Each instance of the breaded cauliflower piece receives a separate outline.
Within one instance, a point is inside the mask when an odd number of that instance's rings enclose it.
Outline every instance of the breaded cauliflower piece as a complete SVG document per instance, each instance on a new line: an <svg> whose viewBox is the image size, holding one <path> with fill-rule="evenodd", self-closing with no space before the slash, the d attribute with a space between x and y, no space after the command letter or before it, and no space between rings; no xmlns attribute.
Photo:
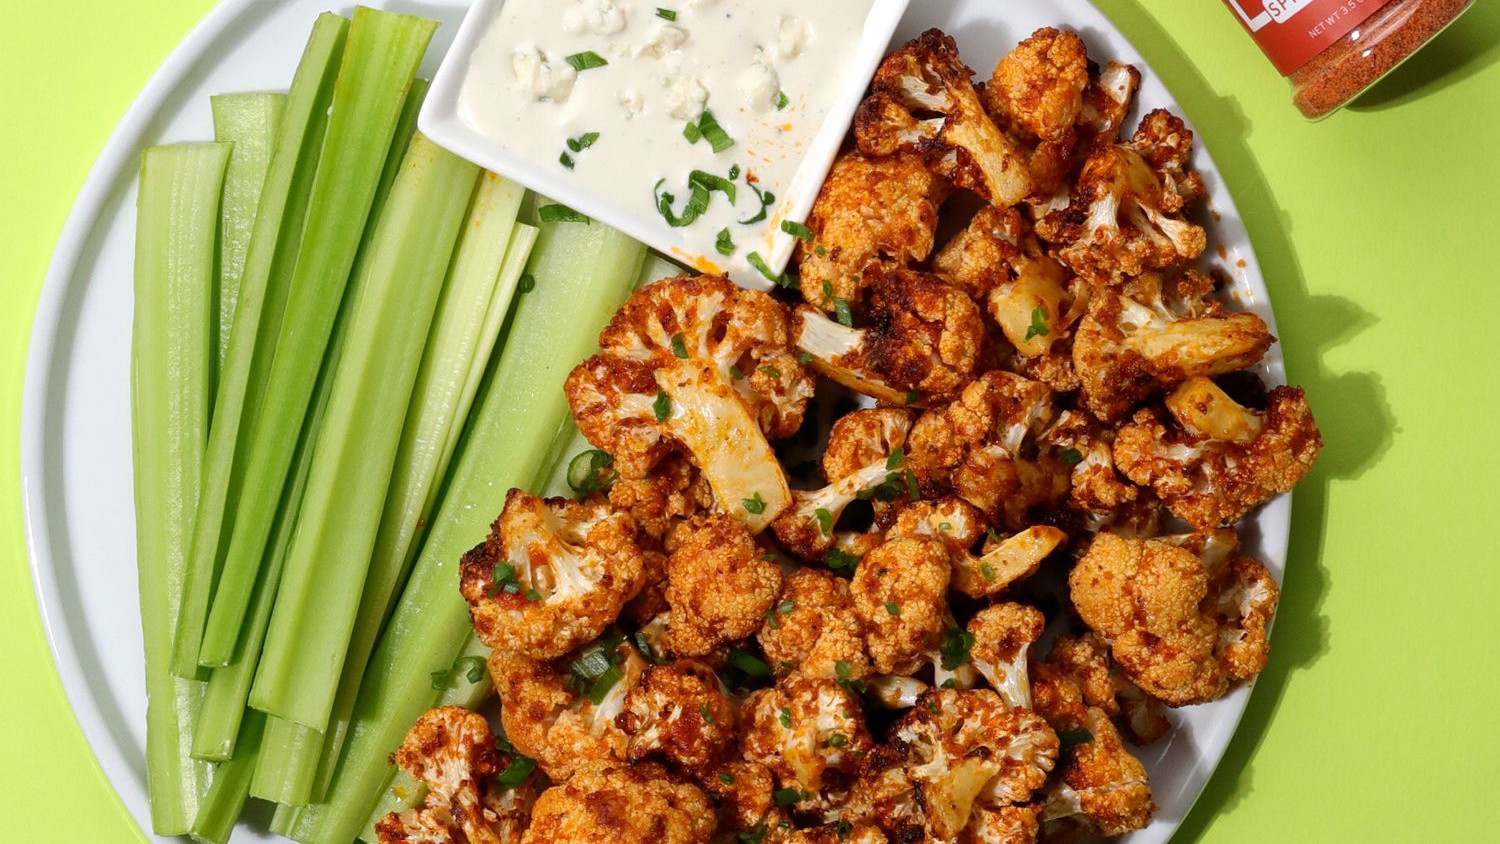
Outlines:
<svg viewBox="0 0 1500 844"><path fill-rule="evenodd" d="M671 608L666 634L667 651L679 656L704 656L722 644L754 634L779 593L782 573L776 563L762 558L762 553L747 528L737 520L714 513L683 529L681 542L668 560L666 597Z"/></svg>
<svg viewBox="0 0 1500 844"><path fill-rule="evenodd" d="M495 738L485 717L455 705L429 710L418 719L392 757L395 764L426 785L429 790L421 806L385 815L374 826L381 844L428 842L463 844L518 844L529 820L531 804L537 793L531 778L511 788L502 788L489 782L514 759L497 751Z"/></svg>
<svg viewBox="0 0 1500 844"><path fill-rule="evenodd" d="M995 205L1010 207L1030 194L1034 185L1026 166L1024 150L1003 134L987 115L972 81L972 71L961 61L954 39L933 28L887 56L875 73L871 96L863 102L854 116L855 134L860 150L868 155L889 155L900 151L921 153L929 166L958 186L969 189Z"/></svg>
<svg viewBox="0 0 1500 844"><path fill-rule="evenodd" d="M1083 621L1109 644L1113 659L1126 677L1150 695L1174 706L1212 701L1226 692L1231 679L1247 679L1264 666L1267 653L1266 631L1278 597L1269 573L1258 562L1246 557L1228 558L1234 546L1220 542L1216 549L1214 535L1200 534L1156 540L1132 540L1101 533L1069 576L1071 598Z"/></svg>
<svg viewBox="0 0 1500 844"><path fill-rule="evenodd" d="M580 769L624 761L629 737L616 726L616 718L623 710L627 693L639 680L647 665L631 645L621 643L602 655L620 669L621 675L607 688L579 688L577 678L564 662L541 661L525 654L495 650L487 663L501 702L501 715L505 733L519 752L536 760L543 771L555 781L566 780ZM597 704L589 695L598 691Z"/></svg>
<svg viewBox="0 0 1500 844"><path fill-rule="evenodd" d="M631 737L625 751L630 762L635 762L650 757L658 757L685 772L700 777L726 759L735 742L736 714L711 667L695 660L679 660L670 664L649 666L626 695L623 712L616 717L616 727Z"/></svg>
<svg viewBox="0 0 1500 844"><path fill-rule="evenodd" d="M1264 413L1242 408L1207 378L1195 378L1183 384L1167 401L1170 416L1154 408L1144 408L1119 429L1113 448L1114 460L1120 471L1137 484L1150 487L1174 515L1199 529L1231 524L1275 495L1289 491L1309 472L1323 444L1302 388L1280 386L1271 391Z"/></svg>
<svg viewBox="0 0 1500 844"><path fill-rule="evenodd" d="M592 444L612 455L622 478L642 478L673 451L686 451L708 482L721 509L758 531L790 503L790 490L767 439L789 436L799 428L814 382L790 349L786 308L764 293L741 289L721 276L667 278L636 290L600 335L601 352L574 368L566 381L566 392L579 429ZM753 511L736 506L757 496L764 504Z"/></svg>
<svg viewBox="0 0 1500 844"><path fill-rule="evenodd" d="M970 620L967 629L974 638L970 656L976 668L1009 707L1032 709L1028 666L1028 654L1031 646L1041 634L1045 626L1045 620L1041 612L1030 606L1009 602L991 605L978 613Z"/></svg>
<svg viewBox="0 0 1500 844"><path fill-rule="evenodd" d="M932 262L932 271L947 282L961 289L977 302L982 302L998 286L1010 280L1010 268L1012 261L1022 254L1023 243L1031 231L1025 219L1017 209L987 205L977 211L968 224L939 249Z"/></svg>
<svg viewBox="0 0 1500 844"><path fill-rule="evenodd" d="M1050 196L1062 186L1072 168L1077 137L1076 125L1084 104L1084 92L1090 81L1088 69L1089 60L1082 40L1074 32L1049 28L1039 29L1013 49L996 67L982 95L987 111L1003 129L1021 137L1031 150L1028 167L1034 181L1034 195Z"/></svg>
<svg viewBox="0 0 1500 844"><path fill-rule="evenodd" d="M1101 144L1091 153L1075 183L1068 206L1050 212L1036 223L1037 234L1056 247L1056 256L1079 275L1103 285L1117 285L1148 270L1175 267L1199 257L1207 245L1203 228L1182 218L1184 203L1198 197L1191 189L1195 184L1201 194L1201 180L1188 177L1177 162L1153 168L1151 160L1165 158L1156 140L1160 118L1148 115L1141 127L1142 144ZM1176 140L1180 146L1190 146L1192 135L1179 121Z"/></svg>
<svg viewBox="0 0 1500 844"><path fill-rule="evenodd" d="M946 181L927 169L918 155L906 154L870 157L851 149L841 154L833 165L805 223L815 239L799 243L796 254L802 295L811 306L833 313L839 300L858 311L865 299L865 268L875 263L906 267L926 260L932 250L939 209L951 189Z"/></svg>
<svg viewBox="0 0 1500 844"><path fill-rule="evenodd" d="M869 303L864 328L841 324L811 306L799 306L793 317L793 340L797 347L811 357L810 365L820 373L856 391L890 403L906 403L908 391L940 396L956 392L973 377L986 340L981 310L965 293L932 274L901 268L867 267Z"/></svg>
<svg viewBox="0 0 1500 844"><path fill-rule="evenodd" d="M1226 311L1222 304L1209 298L1216 285L1209 276L1192 269L1165 279L1155 273L1132 281L1128 296L1105 290L1094 291L1087 313L1076 328L1073 347L1074 366L1082 381L1081 403L1099 420L1109 423L1120 421L1140 402L1195 376L1214 376L1242 369L1258 361L1275 340L1264 321L1254 314Z"/></svg>
<svg viewBox="0 0 1500 844"><path fill-rule="evenodd" d="M543 792L534 806L531 823L522 844L624 844L628 842L649 842L653 844L708 844L716 823L713 808L703 790L675 777L659 764L647 762L588 771Z"/></svg>
<svg viewBox="0 0 1500 844"><path fill-rule="evenodd" d="M714 500L712 491L703 475L685 456L672 456L658 464L646 478L617 478L606 491L609 503L616 510L630 516L640 528L642 544L670 552L674 546L672 535L675 529L692 518L713 508Z"/></svg>
<svg viewBox="0 0 1500 844"><path fill-rule="evenodd" d="M938 496L951 489L992 518L1017 531L1029 525L1031 511L1056 504L1068 491L1068 467L1040 445L1037 438L1057 416L1053 394L1045 385L1007 372L994 371L985 373L969 385L954 402L927 410L913 427L909 440L909 457L925 493Z"/></svg>
<svg viewBox="0 0 1500 844"><path fill-rule="evenodd" d="M1130 111L1141 82L1141 74L1138 68L1112 60L1090 76L1089 84L1084 90L1078 124L1085 136L1082 141L1090 145L1100 142L1112 142L1116 140Z"/></svg>
<svg viewBox="0 0 1500 844"><path fill-rule="evenodd" d="M1139 746L1154 742L1169 732L1171 725L1163 713L1160 702L1148 696L1110 663L1108 646L1097 634L1087 633L1076 636L1061 636L1056 639L1043 662L1053 671L1075 684L1087 706L1098 708L1115 720L1118 726ZM1054 718L1039 704L1037 709L1050 721Z"/></svg>
<svg viewBox="0 0 1500 844"><path fill-rule="evenodd" d="M1103 515L1112 514L1140 500L1142 490L1121 476L1114 465L1112 450L1114 433L1083 412L1069 410L1061 413L1041 438L1072 464L1068 505L1076 510Z"/></svg>
<svg viewBox="0 0 1500 844"><path fill-rule="evenodd" d="M776 778L769 768L758 762L735 759L724 764L710 775L702 778L702 784L717 808L718 830L715 840L730 844L739 844L737 833L750 831L758 827L766 828L775 827L782 818L782 809L775 804Z"/></svg>
<svg viewBox="0 0 1500 844"><path fill-rule="evenodd" d="M886 542L863 557L850 584L855 614L865 631L867 646L875 672L883 674L911 674L924 655L936 650L939 638L950 623L946 596L951 574L948 552L942 540L922 537L906 537Z"/></svg>
<svg viewBox="0 0 1500 844"><path fill-rule="evenodd" d="M848 582L824 570L803 567L787 576L771 613L757 635L767 660L779 676L794 672L810 678L838 679L838 665L843 664L847 678L859 679L870 673L869 663Z"/></svg>
<svg viewBox="0 0 1500 844"><path fill-rule="evenodd" d="M645 556L637 543L635 522L601 503L581 503L562 498L545 500L512 488L487 540L464 555L460 567L460 590L469 604L476 634L487 646L526 652L538 658L554 658L600 635L645 584Z"/></svg>
<svg viewBox="0 0 1500 844"><path fill-rule="evenodd" d="M870 500L878 510L889 506L888 493L906 495L906 488L902 473L905 469L903 448L914 417L913 412L900 408L873 408L854 411L839 418L831 427L821 466L829 485L817 490L792 492L794 504L771 524L778 539L787 550L807 560L821 560L836 541L839 521L846 508L856 500Z"/></svg>
<svg viewBox="0 0 1500 844"><path fill-rule="evenodd" d="M905 537L929 537L941 540L947 549L952 569L950 588L970 597L984 598L996 596L1014 583L1035 573L1044 559L1066 541L1066 534L1058 528L1047 526L1034 526L1009 537L1002 537L987 530L984 514L971 504L955 495L937 499L927 499L903 505L886 533L887 540ZM978 556L971 551L983 539L984 543Z"/></svg>
<svg viewBox="0 0 1500 844"><path fill-rule="evenodd" d="M1057 736L1044 720L1030 710L1009 707L994 691L934 689L924 693L914 706L892 727L890 742L875 748L853 790L845 816L852 820L876 823L896 841L988 840L978 837L979 828L1003 827L1005 807L1030 803L1054 766L1059 748ZM1001 817L988 817L987 812L1001 813Z"/></svg>
<svg viewBox="0 0 1500 844"><path fill-rule="evenodd" d="M873 745L857 698L836 680L789 675L778 680L776 686L755 691L744 703L741 748L745 760L762 764L774 773L781 788L799 791L799 799L790 805L795 811L809 814L829 811L843 804L849 786Z"/></svg>

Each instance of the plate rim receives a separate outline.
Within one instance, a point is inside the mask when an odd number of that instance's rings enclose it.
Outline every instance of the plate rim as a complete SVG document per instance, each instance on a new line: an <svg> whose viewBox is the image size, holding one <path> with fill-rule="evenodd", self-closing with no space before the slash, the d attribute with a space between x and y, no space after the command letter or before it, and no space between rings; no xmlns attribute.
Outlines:
<svg viewBox="0 0 1500 844"><path fill-rule="evenodd" d="M45 463L47 392L59 363L55 358L62 327L61 318L89 240L99 222L117 179L125 172L161 108L213 44L240 16L262 4L262 0L220 0L194 24L152 73L112 129L88 171L61 228L38 293L23 372L19 436L20 502L27 561L44 636L72 715L88 745L94 763L129 818L149 840L168 841L151 830L145 782L127 774L134 767L106 726L108 719L90 689L66 619L46 527L49 517ZM1243 249L1236 248L1238 277L1259 300L1255 310L1276 334L1273 305L1252 238L1228 183L1200 133L1194 155L1216 175L1243 232ZM1167 838L1173 836L1198 802L1236 737L1257 684L1250 682L1241 694L1215 702L1232 722L1225 743L1215 751L1181 816L1173 820ZM1168 94L1169 102L1154 105L1180 114L1196 134L1192 118L1172 89L1120 27L1090 0L1088 8L1128 43L1145 70L1151 72ZM1261 549L1267 557L1280 560L1284 582L1291 526L1292 493L1277 497L1286 515L1279 544ZM1285 382L1286 351L1278 341L1269 364L1278 382Z"/></svg>

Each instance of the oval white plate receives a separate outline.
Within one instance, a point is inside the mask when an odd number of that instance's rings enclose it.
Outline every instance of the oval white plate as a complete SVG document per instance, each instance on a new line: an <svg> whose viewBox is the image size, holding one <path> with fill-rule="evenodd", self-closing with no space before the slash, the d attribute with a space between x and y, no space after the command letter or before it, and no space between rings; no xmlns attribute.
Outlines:
<svg viewBox="0 0 1500 844"><path fill-rule="evenodd" d="M143 748L145 703L135 570L128 387L135 186L138 152L146 144L211 139L210 93L286 88L316 14L328 8L321 0L226 0L198 25L155 74L110 138L68 218L41 293L26 374L22 413L21 472L28 547L43 618L61 679L84 732L106 774L142 828L149 829ZM1179 109L1163 84L1118 30L1086 0L1030 0L1021 4L988 0L922 0L911 7L897 37L904 40L931 26L941 27L956 36L967 62L984 77L1006 50L1039 26L1064 25L1082 33L1095 59L1128 61L1144 71L1140 106ZM1249 690L1241 686L1217 703L1175 712L1176 730L1143 753L1160 811L1152 827L1129 837L1130 844L1157 844L1170 838L1220 759L1247 703ZM1218 254L1240 304L1273 322L1267 292L1244 227L1214 164L1200 145L1196 162L1208 185L1210 255ZM1285 560L1291 500L1284 495L1258 512L1241 533L1249 551L1267 562L1279 579ZM464 3L390 0L376 4L443 20L423 73L430 76L464 12ZM1285 383L1279 347L1257 370L1271 383ZM235 840L253 840L257 835L241 828Z"/></svg>

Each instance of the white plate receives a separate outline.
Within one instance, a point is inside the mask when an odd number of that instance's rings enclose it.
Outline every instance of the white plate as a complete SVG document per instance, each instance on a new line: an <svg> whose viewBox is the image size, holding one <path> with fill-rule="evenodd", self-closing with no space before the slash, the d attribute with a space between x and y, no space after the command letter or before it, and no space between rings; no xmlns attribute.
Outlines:
<svg viewBox="0 0 1500 844"><path fill-rule="evenodd" d="M149 830L143 753L145 701L136 592L128 388L135 187L138 151L147 144L211 138L210 93L286 88L316 14L328 8L321 0L227 0L208 15L163 64L123 119L101 154L69 216L41 293L27 368L22 415L21 472L28 545L43 619L65 690L100 764L141 828ZM909 10L898 39L938 25L956 36L967 62L985 75L1006 49L1038 27L1060 23L1080 31L1095 58L1132 62L1145 72L1139 104L1180 110L1162 82L1117 29L1086 0L1030 0L1020 3L985 0L920 0ZM1216 703L1175 712L1178 729L1144 754L1160 812L1150 828L1129 837L1130 844L1154 844L1168 840L1219 761L1247 703L1249 690L1241 686ZM1211 256L1218 253L1240 303L1272 322L1268 297L1248 236L1217 169L1200 145L1195 163L1207 182L1209 204L1219 218L1207 220ZM1241 533L1249 551L1264 560L1280 580L1288 535L1290 500L1284 496L1263 508ZM464 4L389 0L380 4L444 21L423 70L430 75L462 16ZM1285 383L1279 347L1257 370L1274 384ZM236 840L255 838L242 829Z"/></svg>

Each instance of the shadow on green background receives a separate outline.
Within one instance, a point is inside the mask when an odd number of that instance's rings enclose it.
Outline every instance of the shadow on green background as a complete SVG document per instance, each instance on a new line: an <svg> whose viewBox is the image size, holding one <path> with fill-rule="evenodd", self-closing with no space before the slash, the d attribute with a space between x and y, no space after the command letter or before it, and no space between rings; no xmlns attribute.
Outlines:
<svg viewBox="0 0 1500 844"><path fill-rule="evenodd" d="M1287 355L1289 381L1305 386L1327 444L1313 473L1296 491L1290 545L1270 664L1259 677L1239 730L1194 808L1184 820L1173 842L1195 842L1204 838L1216 814L1229 811L1254 788L1250 762L1276 711L1292 674L1313 664L1332 647L1334 627L1320 609L1330 587L1330 572L1320 560L1330 483L1355 479L1377 463L1390 446L1397 428L1380 377L1372 372L1335 372L1325 364L1325 355L1375 324L1375 317L1359 303L1342 297L1316 293L1318 283L1304 278L1291 236L1295 222L1280 208L1248 140L1253 128L1234 98L1219 95L1139 0L1109 0L1098 4L1142 51L1185 109L1217 163L1243 217L1267 281ZM1441 37L1446 47L1435 45L1389 76L1360 104L1363 109L1387 108L1466 78L1500 58L1500 44L1486 33L1500 32L1500 4L1482 4Z"/></svg>

